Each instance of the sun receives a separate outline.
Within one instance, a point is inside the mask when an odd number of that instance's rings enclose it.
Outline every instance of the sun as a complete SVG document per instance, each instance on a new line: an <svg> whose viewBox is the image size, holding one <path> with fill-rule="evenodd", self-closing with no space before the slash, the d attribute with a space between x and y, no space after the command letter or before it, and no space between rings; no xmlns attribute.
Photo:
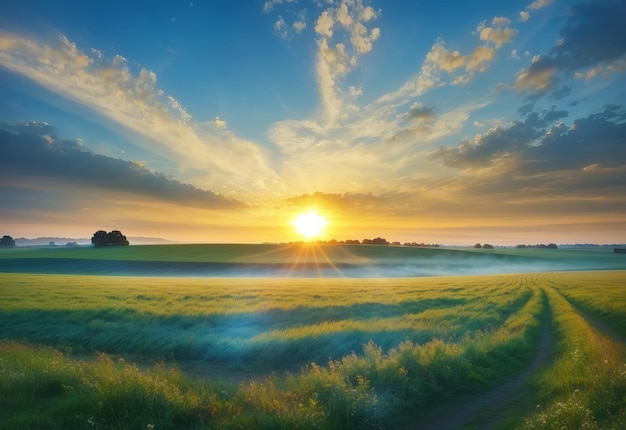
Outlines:
<svg viewBox="0 0 626 430"><path fill-rule="evenodd" d="M314 211L311 212L303 213L297 216L292 222L297 232L302 235L308 240L320 235L327 224L326 220Z"/></svg>

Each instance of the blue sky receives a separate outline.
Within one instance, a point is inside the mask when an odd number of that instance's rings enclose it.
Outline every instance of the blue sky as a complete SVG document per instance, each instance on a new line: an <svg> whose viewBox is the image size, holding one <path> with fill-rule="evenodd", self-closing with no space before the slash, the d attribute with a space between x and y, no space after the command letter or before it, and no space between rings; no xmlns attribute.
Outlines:
<svg viewBox="0 0 626 430"><path fill-rule="evenodd" d="M487 242L502 244L553 242L625 242L626 233L626 84L626 7L621 1L566 1L562 0L454 2L327 0L110 2L100 5L77 1L9 1L0 19L0 181L2 235L90 237L96 229L120 229L127 235L164 237L179 241L208 242L284 241L296 239L289 221L300 212L315 209L329 220L325 236L339 239L384 236L391 240L464 244Z"/></svg>

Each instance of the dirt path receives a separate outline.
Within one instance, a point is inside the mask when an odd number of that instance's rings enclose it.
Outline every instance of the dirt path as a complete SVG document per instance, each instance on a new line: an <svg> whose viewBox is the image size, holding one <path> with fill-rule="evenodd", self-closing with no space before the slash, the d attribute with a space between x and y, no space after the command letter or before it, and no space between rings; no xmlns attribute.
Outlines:
<svg viewBox="0 0 626 430"><path fill-rule="evenodd" d="M443 416L429 423L405 427L406 430L412 429L429 430L450 430L462 428L478 411L486 408L502 412L485 416L485 421L481 422L479 427L481 430L495 428L504 417L505 413L499 406L511 403L530 377L549 362L554 350L556 340L552 324L552 315L551 310L548 306L543 322L543 328L536 356L528 367L515 378L461 405L455 410L446 412Z"/></svg>

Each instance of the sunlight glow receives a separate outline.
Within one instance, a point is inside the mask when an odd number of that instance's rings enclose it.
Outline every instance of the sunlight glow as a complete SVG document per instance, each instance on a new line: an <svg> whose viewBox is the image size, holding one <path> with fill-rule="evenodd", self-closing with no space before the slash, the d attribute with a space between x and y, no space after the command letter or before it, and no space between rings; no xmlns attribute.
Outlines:
<svg viewBox="0 0 626 430"><path fill-rule="evenodd" d="M323 228L327 225L327 221L322 217L317 214L317 212L309 212L298 215L292 222L297 232L302 235L308 240L320 235L322 232Z"/></svg>

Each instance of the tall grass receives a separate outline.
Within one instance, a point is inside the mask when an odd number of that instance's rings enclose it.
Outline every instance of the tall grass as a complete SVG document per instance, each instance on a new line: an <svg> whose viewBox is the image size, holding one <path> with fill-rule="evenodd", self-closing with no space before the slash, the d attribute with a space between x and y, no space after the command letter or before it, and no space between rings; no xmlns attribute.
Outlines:
<svg viewBox="0 0 626 430"><path fill-rule="evenodd" d="M555 362L533 380L539 406L518 424L523 428L617 428L626 424L626 374L624 347L596 332L559 291L573 282L568 274L498 276L384 280L226 280L116 278L0 275L0 334L5 340L0 342L0 428L23 429L179 429L366 429L395 428L408 422L418 425L430 421L435 415L518 374L534 356L545 317L550 310L560 337ZM582 288L598 281L596 273L577 273L575 278ZM614 273L605 279L605 286L623 289L623 274ZM192 377L179 369L202 370L203 377ZM228 372L236 369L249 376L241 379Z"/></svg>
<svg viewBox="0 0 626 430"><path fill-rule="evenodd" d="M200 360L274 370L295 369L304 364L342 358L371 340L387 350L406 340L420 344L433 338L459 340L469 332L497 327L526 303L532 293L529 289L508 284L516 278L474 277L475 287L454 278L385 281L359 280L287 280L115 278L74 276L0 275L0 281L5 285L0 292L0 323L6 330L2 337L73 349L77 353L100 351L112 354L130 354L167 360Z"/></svg>
<svg viewBox="0 0 626 430"><path fill-rule="evenodd" d="M2 410L0 425L12 428L144 428L151 423L157 428L377 428L397 424L420 411L416 419L426 419L434 406L448 405L494 384L521 368L531 354L543 311L540 291L517 276L382 281L378 280L165 280L155 279L0 275L2 282L0 313L3 337L13 339L0 345L0 383ZM246 372L261 375L236 384L226 374L199 380L188 380L173 364L142 367L95 352L104 350L122 356L130 352L145 359L212 360L227 365L233 358ZM81 360L57 349L66 348L86 354ZM16 341L50 345L57 348L27 346ZM292 370L271 375L272 370Z"/></svg>
<svg viewBox="0 0 626 430"><path fill-rule="evenodd" d="M626 295L623 288L626 283L626 273L606 272L597 272L585 279L581 279L572 274L563 274L558 283L554 287L573 304L593 317L598 317L610 325L621 338L626 340Z"/></svg>

